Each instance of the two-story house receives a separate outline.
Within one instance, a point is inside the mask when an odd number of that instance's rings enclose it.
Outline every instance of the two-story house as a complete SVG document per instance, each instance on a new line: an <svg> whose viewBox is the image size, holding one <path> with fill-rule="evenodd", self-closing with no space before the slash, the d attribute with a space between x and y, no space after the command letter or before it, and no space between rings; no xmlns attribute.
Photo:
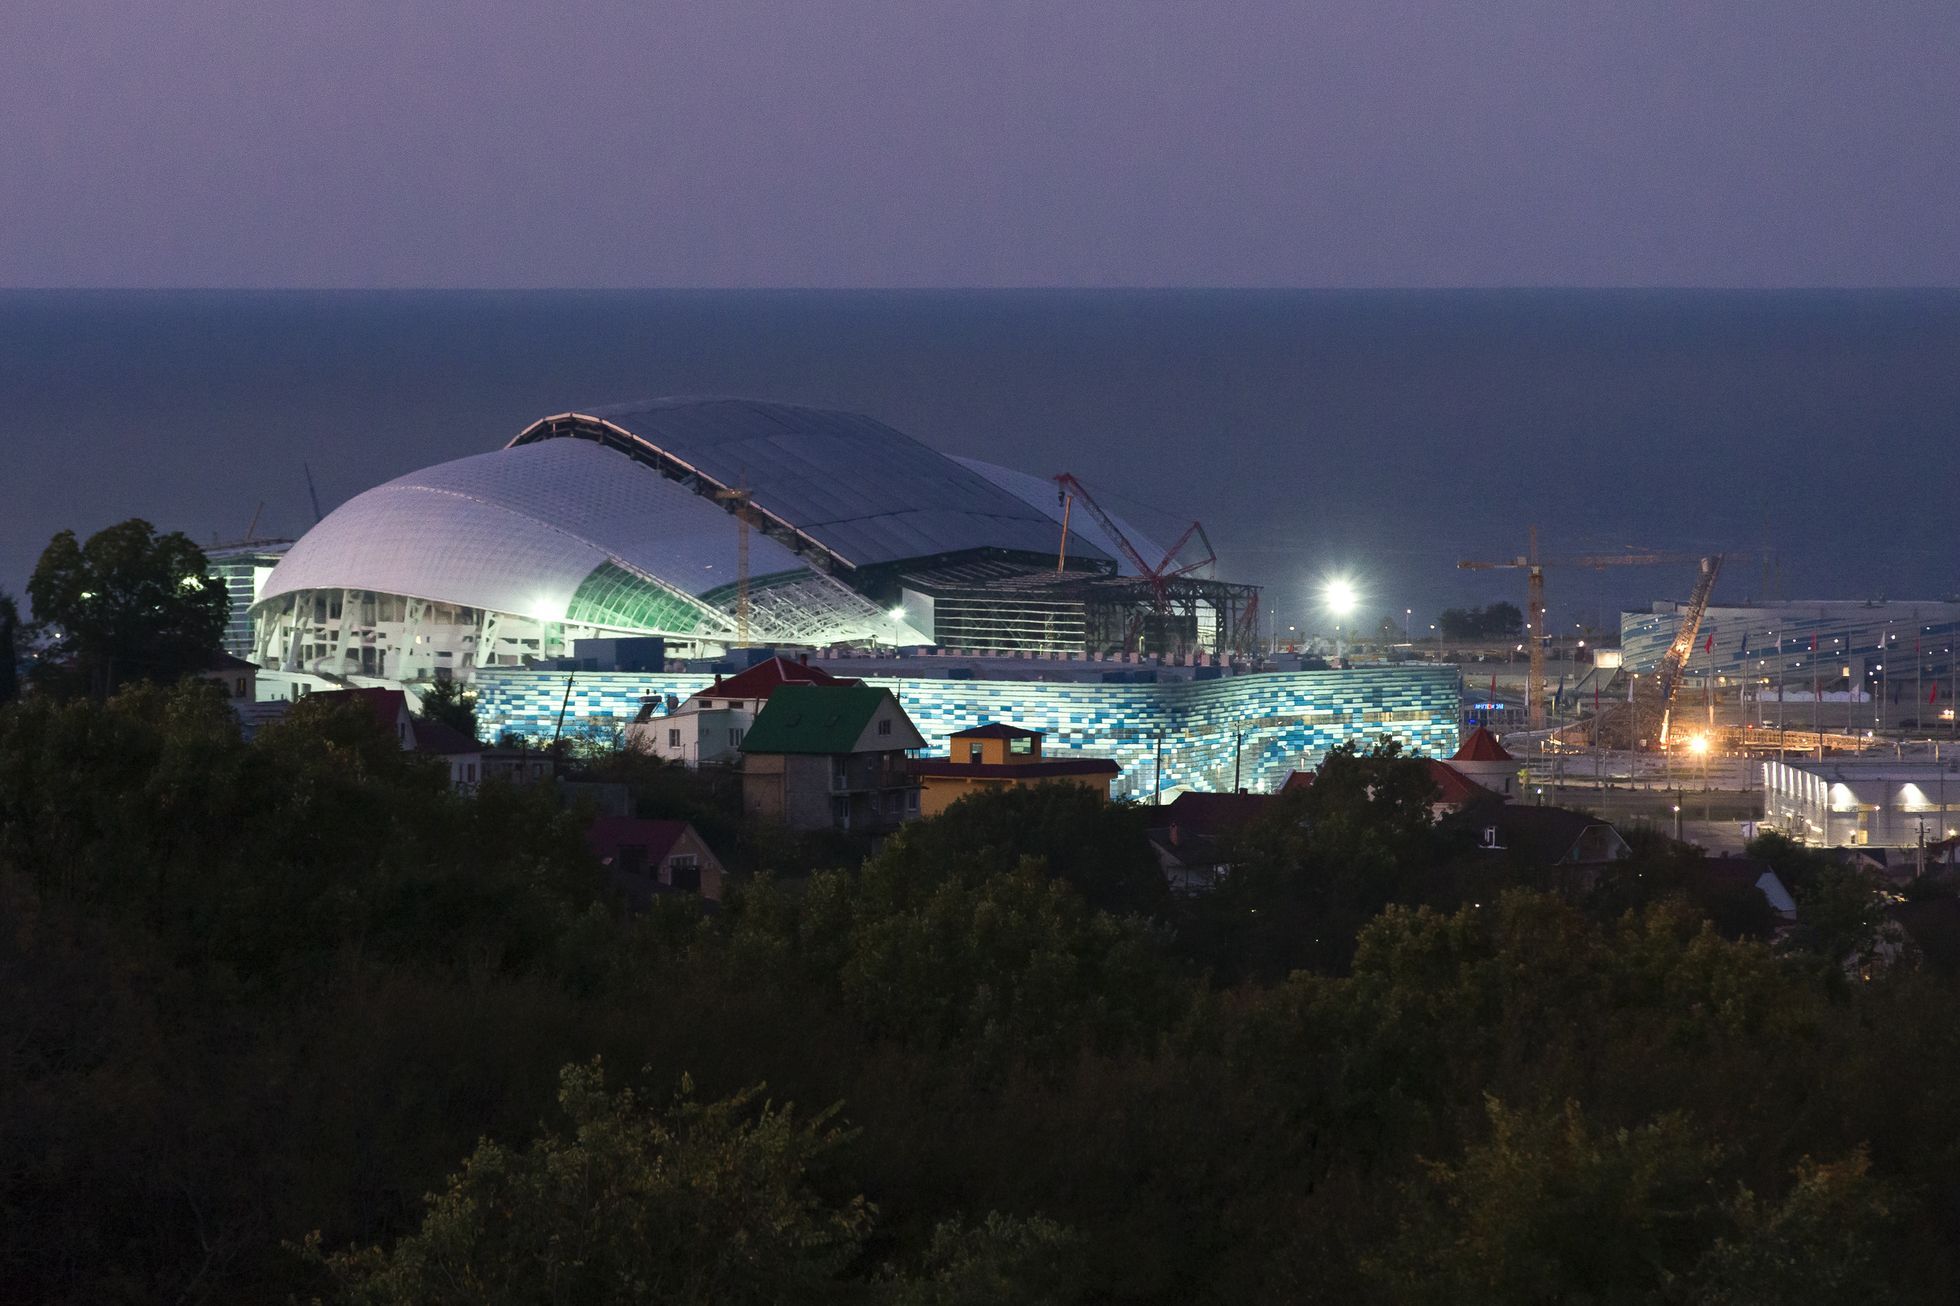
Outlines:
<svg viewBox="0 0 1960 1306"><path fill-rule="evenodd" d="M925 741L890 691L863 685L783 684L771 694L742 741L741 774L744 810L751 816L778 821L796 831L829 828L878 833L919 816L919 784L909 771L906 752L924 747Z"/></svg>
<svg viewBox="0 0 1960 1306"><path fill-rule="evenodd" d="M821 668L777 656L761 662L696 693L668 712L658 700L647 700L626 730L627 746L690 767L739 763L744 736L772 694L785 685L858 685L860 681L832 676Z"/></svg>
<svg viewBox="0 0 1960 1306"><path fill-rule="evenodd" d="M921 783L920 807L923 815L934 816L968 793L989 789L1026 787L1047 783L1071 784L1085 788L1107 800L1111 782L1120 769L1113 759L1088 757L1050 758L1043 756L1043 733L997 722L953 733L950 737L950 757L913 758L910 771Z"/></svg>

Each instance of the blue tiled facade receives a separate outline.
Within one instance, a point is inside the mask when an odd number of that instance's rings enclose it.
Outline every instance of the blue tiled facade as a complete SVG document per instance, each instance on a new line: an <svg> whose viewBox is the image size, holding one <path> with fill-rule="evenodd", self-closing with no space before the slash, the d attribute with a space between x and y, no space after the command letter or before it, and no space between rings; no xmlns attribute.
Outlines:
<svg viewBox="0 0 1960 1306"><path fill-rule="evenodd" d="M1253 791L1272 790L1292 769L1311 766L1326 752L1349 739L1367 743L1386 735L1426 755L1448 757L1458 746L1459 674L1454 666L1412 665L1339 671L1262 673L1209 680L1134 684L931 678L868 678L868 683L891 689L937 753L944 751L948 734L995 720L1045 732L1044 750L1052 756L1084 755L1114 758L1123 769L1114 789L1120 795L1151 793L1161 736L1164 786L1223 792L1233 786L1235 749L1243 732L1240 783ZM574 676L564 718L566 734L610 734L631 721L645 696L684 698L713 684L708 674L579 672ZM567 674L486 667L476 672L479 718L488 734L509 731L549 740L566 693Z"/></svg>

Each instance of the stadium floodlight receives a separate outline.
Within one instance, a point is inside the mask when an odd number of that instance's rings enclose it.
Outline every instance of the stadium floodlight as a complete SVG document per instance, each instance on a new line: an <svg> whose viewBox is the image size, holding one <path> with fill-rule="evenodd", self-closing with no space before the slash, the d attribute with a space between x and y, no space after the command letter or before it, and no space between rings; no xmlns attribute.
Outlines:
<svg viewBox="0 0 1960 1306"><path fill-rule="evenodd" d="M1336 577L1327 581L1323 588L1323 600L1330 613L1339 618L1344 618L1353 612L1358 602L1358 594L1352 582L1344 577Z"/></svg>

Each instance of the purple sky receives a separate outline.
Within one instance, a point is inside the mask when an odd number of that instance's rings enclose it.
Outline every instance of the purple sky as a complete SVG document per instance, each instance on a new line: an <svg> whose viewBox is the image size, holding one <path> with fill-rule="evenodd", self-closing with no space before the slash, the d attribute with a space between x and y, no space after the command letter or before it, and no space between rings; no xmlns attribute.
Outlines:
<svg viewBox="0 0 1960 1306"><path fill-rule="evenodd" d="M1605 0L1255 0L994 2L500 3L495 0L5 0L0 14L0 286L63 286L1934 285L1960 285L1960 4L1945 0L1610 3Z"/></svg>

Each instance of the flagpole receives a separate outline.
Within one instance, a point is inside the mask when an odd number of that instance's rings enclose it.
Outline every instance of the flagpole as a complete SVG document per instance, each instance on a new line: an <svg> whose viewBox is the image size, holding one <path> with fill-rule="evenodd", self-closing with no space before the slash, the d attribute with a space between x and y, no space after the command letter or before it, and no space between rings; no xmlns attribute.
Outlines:
<svg viewBox="0 0 1960 1306"><path fill-rule="evenodd" d="M1784 762L1786 745L1784 708L1785 696L1786 666L1781 631L1775 631L1779 664L1778 679L1778 698L1779 710L1778 714L1779 736L1779 763Z"/></svg>

